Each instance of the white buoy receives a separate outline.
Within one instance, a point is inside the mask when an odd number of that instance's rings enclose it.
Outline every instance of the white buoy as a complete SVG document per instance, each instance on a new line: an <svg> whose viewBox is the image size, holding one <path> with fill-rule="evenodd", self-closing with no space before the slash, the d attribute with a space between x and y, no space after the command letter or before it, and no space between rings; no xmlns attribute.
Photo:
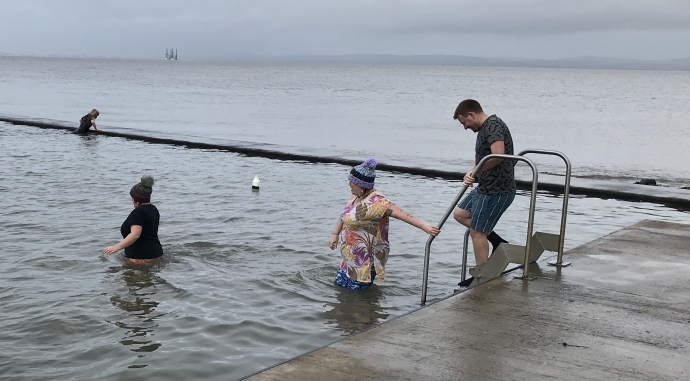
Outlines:
<svg viewBox="0 0 690 381"><path fill-rule="evenodd" d="M252 189L257 190L260 188L260 181L258 175L256 175L252 182Z"/></svg>

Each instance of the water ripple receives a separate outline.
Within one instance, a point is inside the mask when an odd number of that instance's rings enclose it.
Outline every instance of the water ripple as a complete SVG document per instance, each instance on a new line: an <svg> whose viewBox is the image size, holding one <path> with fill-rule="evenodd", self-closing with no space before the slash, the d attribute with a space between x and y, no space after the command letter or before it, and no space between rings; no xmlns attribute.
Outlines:
<svg viewBox="0 0 690 381"><path fill-rule="evenodd" d="M339 253L326 246L336 219L349 196L346 167L273 161L228 153L174 148L99 136L83 139L68 133L0 124L0 189L23 197L7 199L0 211L0 238L5 256L0 266L0 324L3 328L0 350L0 374L42 380L65 379L235 379L417 308L419 301L425 233L393 219L390 236L392 247L385 280L365 293L339 289L332 282L340 261ZM156 177L153 200L161 212L160 236L166 256L153 266L131 266L124 262L121 254L103 256L103 248L120 240L119 227L131 209L128 191L144 172ZM566 250L646 218L689 222L687 213L652 204L577 197L571 198ZM377 177L378 188L402 208L427 221L436 222L458 190L457 182L380 172ZM431 301L450 294L459 278L462 229L450 221L434 244L428 297ZM522 191L496 228L513 243L524 240L529 197ZM539 194L535 229L556 232L561 200L549 194ZM251 179L259 173L264 184L260 192L251 192Z"/></svg>

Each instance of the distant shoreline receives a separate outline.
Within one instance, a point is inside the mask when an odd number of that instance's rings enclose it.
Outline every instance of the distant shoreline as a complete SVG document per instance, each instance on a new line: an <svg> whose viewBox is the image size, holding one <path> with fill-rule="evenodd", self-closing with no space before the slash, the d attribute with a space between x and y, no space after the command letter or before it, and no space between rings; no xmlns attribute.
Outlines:
<svg viewBox="0 0 690 381"><path fill-rule="evenodd" d="M556 59L490 58L449 55L400 55L378 54L351 54L347 55L303 55L281 56L252 56L234 57L223 59L207 58L190 59L186 61L201 62L283 63L357 64L372 65L416 65L494 67L541 68L598 69L603 70L647 70L670 71L690 71L690 58L686 58L662 60L643 60L595 57L590 56ZM104 59L141 60L154 61L158 59L143 57L64 56L60 55L32 56L15 55L8 53L0 52L0 57L54 58L77 59Z"/></svg>
<svg viewBox="0 0 690 381"><path fill-rule="evenodd" d="M394 65L426 65L459 66L500 67L552 68L624 70L652 70L675 71L690 71L690 58L654 61L593 57L579 57L559 59L530 59L508 58L489 58L446 55L344 55L342 56L292 56L269 58L265 61L284 62L339 63L373 64Z"/></svg>

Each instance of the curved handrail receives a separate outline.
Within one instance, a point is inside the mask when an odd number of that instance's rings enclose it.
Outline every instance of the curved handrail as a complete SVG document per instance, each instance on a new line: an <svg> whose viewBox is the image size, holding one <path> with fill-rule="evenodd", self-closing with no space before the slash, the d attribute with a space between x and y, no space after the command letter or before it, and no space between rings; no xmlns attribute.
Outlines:
<svg viewBox="0 0 690 381"><path fill-rule="evenodd" d="M486 161L495 158L508 159L522 161L528 164L531 168L533 173L532 188L532 193L530 201L530 212L528 220L527 238L525 248L525 258L522 278L527 279L529 272L529 257L534 218L534 210L536 201L536 197L538 178L538 173L535 164L530 160L522 156L502 154L490 154L481 159L475 168L472 176L476 178L481 172L482 168ZM426 302L428 278L428 274L430 255L430 247L435 237L431 235L426 242L421 303L423 306ZM453 211L455 207L468 188L464 185L462 190L456 197L437 226L440 229Z"/></svg>
<svg viewBox="0 0 690 381"><path fill-rule="evenodd" d="M470 230L471 229L467 228L464 235L463 242L463 257L461 271L462 271L461 278L461 283L463 283L466 279L467 266L468 246L469 240Z"/></svg>
<svg viewBox="0 0 690 381"><path fill-rule="evenodd" d="M427 288L428 278L428 274L430 254L430 250L431 244L436 236L430 235L426 243L425 250L425 256L423 274L422 297L421 304L424 305L426 301ZM444 224L468 188L468 187L463 185L462 189L456 197L440 221L436 226L440 229Z"/></svg>
<svg viewBox="0 0 690 381"><path fill-rule="evenodd" d="M520 152L517 156L523 156L530 153L532 153L559 156L565 162L566 168L566 174L564 186L564 195L559 240L557 261L552 265L559 266L563 266L563 253L565 234L570 185L571 175L571 165L570 161L565 154L554 150L532 149L527 149Z"/></svg>

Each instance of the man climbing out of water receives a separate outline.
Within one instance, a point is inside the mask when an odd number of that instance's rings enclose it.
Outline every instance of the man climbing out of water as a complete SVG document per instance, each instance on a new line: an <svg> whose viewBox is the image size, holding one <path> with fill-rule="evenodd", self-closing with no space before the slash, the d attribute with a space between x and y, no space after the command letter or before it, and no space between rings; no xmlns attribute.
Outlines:
<svg viewBox="0 0 690 381"><path fill-rule="evenodd" d="M500 217L510 205L514 199L516 192L514 173L515 160L506 160L495 158L485 162L477 179L472 176L476 167L471 169L464 177L463 184L471 187L476 180L479 184L458 205L454 212L454 219L470 229L476 265L480 266L487 262L489 255L489 241L493 247L492 253L502 243L507 242L497 235L493 230ZM461 102L457 107L453 117L461 123L466 131L468 129L477 134L475 150L475 167L481 159L490 154L506 154L513 155L513 141L507 125L495 115L487 116L476 100L468 99Z"/></svg>
<svg viewBox="0 0 690 381"><path fill-rule="evenodd" d="M77 134L86 134L93 125L94 131L98 131L95 120L99 115L98 110L94 109L80 119L80 125L75 132Z"/></svg>

